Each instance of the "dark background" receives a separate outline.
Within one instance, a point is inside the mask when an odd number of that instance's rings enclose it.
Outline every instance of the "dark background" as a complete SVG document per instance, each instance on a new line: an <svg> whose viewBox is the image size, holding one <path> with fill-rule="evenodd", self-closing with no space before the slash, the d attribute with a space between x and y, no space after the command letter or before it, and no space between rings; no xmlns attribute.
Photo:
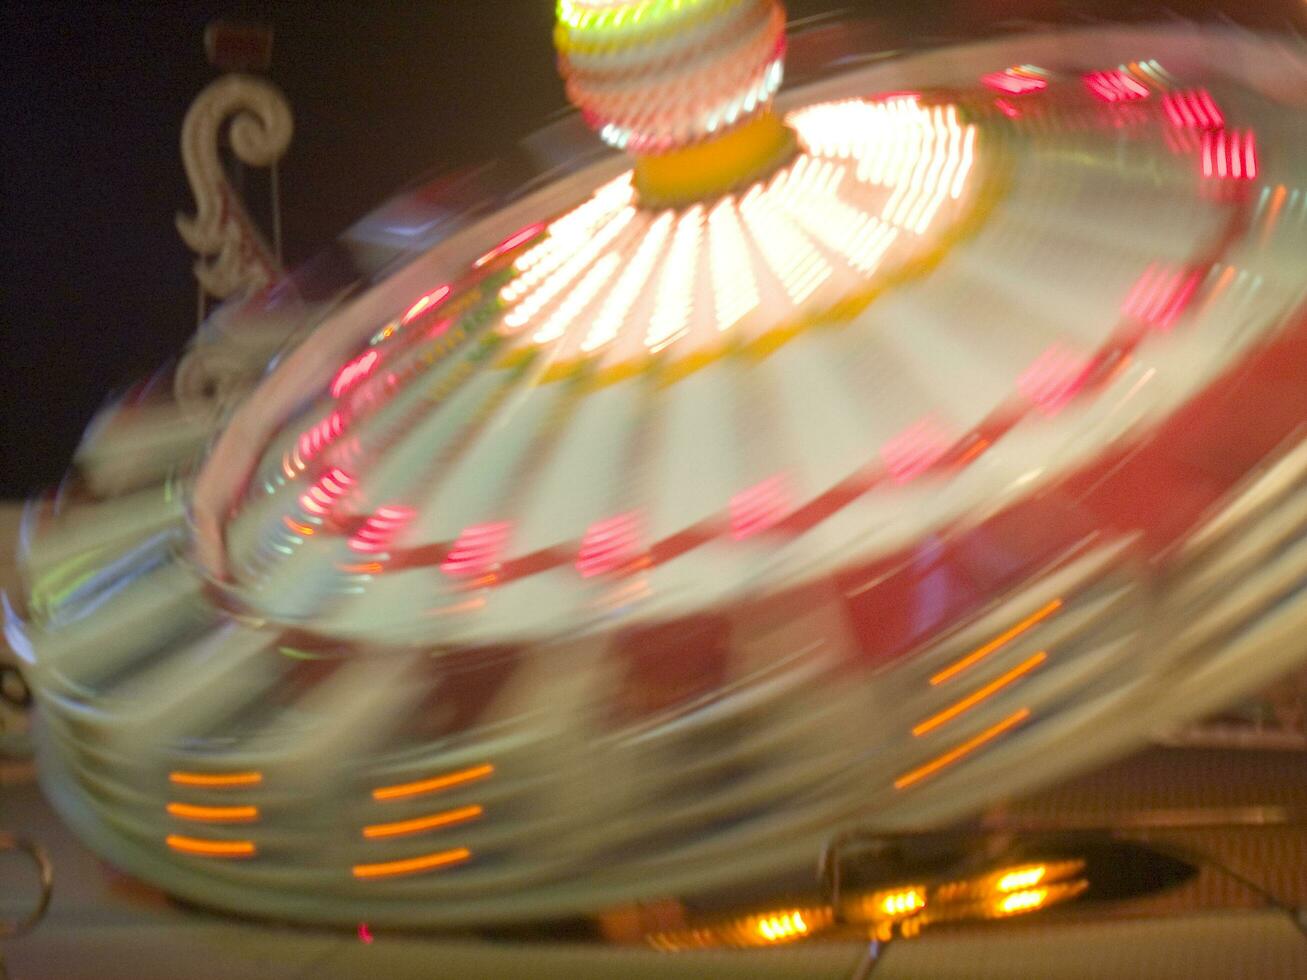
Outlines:
<svg viewBox="0 0 1307 980"><path fill-rule="evenodd" d="M287 93L295 115L295 136L280 169L287 263L300 262L417 173L463 166L499 152L566 104L551 50L552 0L396 0L392 3L224 2L30 4L10 1L0 14L0 497L22 496L58 480L85 424L106 396L177 352L194 329L195 291L190 254L176 234L172 217L193 207L177 147L181 122L189 102L218 73L207 64L201 43L205 24L216 18L270 23L276 32L270 77ZM1053 0L787 0L791 18L845 8L883 20L887 46L929 43L1019 28L1021 22L1227 17L1249 26L1302 28L1305 0L1154 4Z"/></svg>

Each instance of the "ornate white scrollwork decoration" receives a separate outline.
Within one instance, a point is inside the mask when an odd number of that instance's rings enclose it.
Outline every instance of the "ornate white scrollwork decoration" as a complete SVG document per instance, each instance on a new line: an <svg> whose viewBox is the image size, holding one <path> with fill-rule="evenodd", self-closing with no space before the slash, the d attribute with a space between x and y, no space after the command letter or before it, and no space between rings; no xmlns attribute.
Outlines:
<svg viewBox="0 0 1307 980"><path fill-rule="evenodd" d="M271 282L280 272L279 261L252 220L228 179L217 151L225 122L231 120L227 136L238 159L247 165L263 167L273 165L288 148L294 125L288 101L272 83L245 74L229 74L214 81L194 100L183 122L181 144L183 163L198 207L194 216L178 214L175 225L186 244L200 255L193 268L203 292L220 299L241 291L253 291Z"/></svg>

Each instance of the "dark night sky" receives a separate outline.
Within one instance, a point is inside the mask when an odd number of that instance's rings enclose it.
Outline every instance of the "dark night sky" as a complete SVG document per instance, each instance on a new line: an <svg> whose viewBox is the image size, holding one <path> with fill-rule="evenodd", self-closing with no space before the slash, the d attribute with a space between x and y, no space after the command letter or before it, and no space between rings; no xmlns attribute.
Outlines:
<svg viewBox="0 0 1307 980"><path fill-rule="evenodd" d="M57 481L89 417L107 396L180 350L193 329L195 297L189 254L174 231L173 215L192 206L177 147L181 120L192 97L215 76L201 49L204 25L216 17L272 23L276 32L271 78L286 91L295 114L296 134L281 169L287 260L303 260L376 203L420 172L469 164L499 152L565 104L551 49L552 0L451 0L395 3L222 2L26 4L12 0L0 9L0 359L0 497L20 496ZM964 37L1013 17L1047 21L1091 15L1111 20L1150 11L1139 3L1056 0L787 0L792 17L845 7L887 18L887 43L933 35ZM1303 0L1269 0L1250 4L1218 3L1243 23L1270 26L1304 14ZM1169 5L1192 16L1210 16L1213 4L1182 0Z"/></svg>

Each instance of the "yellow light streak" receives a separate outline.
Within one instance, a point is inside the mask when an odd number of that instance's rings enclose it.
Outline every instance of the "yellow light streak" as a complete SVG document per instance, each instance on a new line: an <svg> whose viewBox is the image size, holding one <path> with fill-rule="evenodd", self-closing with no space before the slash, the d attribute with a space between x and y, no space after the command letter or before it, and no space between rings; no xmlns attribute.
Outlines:
<svg viewBox="0 0 1307 980"><path fill-rule="evenodd" d="M440 791L489 777L495 770L492 764L481 764L444 775L428 779L376 788L372 792L373 798L380 801L408 798Z"/></svg>
<svg viewBox="0 0 1307 980"><path fill-rule="evenodd" d="M894 781L895 789L902 789L919 781L960 759L976 749L1024 721L1030 714L1029 709L1024 708L928 763L906 773Z"/></svg>
<svg viewBox="0 0 1307 980"><path fill-rule="evenodd" d="M166 806L166 811L171 815L180 819L201 822L237 823L257 821L259 817L259 809L255 806L203 806L170 801Z"/></svg>
<svg viewBox="0 0 1307 980"><path fill-rule="evenodd" d="M463 823L480 817L485 810L479 805L471 805L443 812L406 820L365 826L362 831L363 836L370 839L375 839L409 835L429 830Z"/></svg>
<svg viewBox="0 0 1307 980"><path fill-rule="evenodd" d="M181 835L171 834L166 837L167 845L178 852L200 856L230 858L242 858L251 857L256 854L255 843L247 840L214 840L197 838Z"/></svg>
<svg viewBox="0 0 1307 980"><path fill-rule="evenodd" d="M1061 599L1055 599L1015 625L930 678L930 685L935 686L962 672L988 656L1015 638L1055 613L1063 604Z"/></svg>
<svg viewBox="0 0 1307 980"><path fill-rule="evenodd" d="M1041 651L960 701L921 722L912 729L912 734L919 737L937 728L982 702L1040 665L1047 659L1047 652Z"/></svg>
<svg viewBox="0 0 1307 980"><path fill-rule="evenodd" d="M261 784L263 780L262 772L255 771L240 772L223 774L215 773L199 773L175 771L169 773L169 779L173 784L206 788L227 788L252 786Z"/></svg>
<svg viewBox="0 0 1307 980"><path fill-rule="evenodd" d="M407 875L454 865L468 860L471 856L471 851L464 847L453 849L401 860L355 865L352 870L354 876L363 879Z"/></svg>

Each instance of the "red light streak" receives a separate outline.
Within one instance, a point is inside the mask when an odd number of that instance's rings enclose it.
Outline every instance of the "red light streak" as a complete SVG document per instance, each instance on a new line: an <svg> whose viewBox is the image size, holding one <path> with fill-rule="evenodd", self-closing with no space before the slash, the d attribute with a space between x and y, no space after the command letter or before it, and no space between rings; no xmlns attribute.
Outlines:
<svg viewBox="0 0 1307 980"><path fill-rule="evenodd" d="M640 554L639 537L641 520L636 512L629 512L591 524L583 536L576 561L576 568L584 578L616 571L632 562Z"/></svg>
<svg viewBox="0 0 1307 980"><path fill-rule="evenodd" d="M339 410L335 410L300 436L297 447L300 457L305 460L311 459L324 447L336 439L343 431L345 423L343 413Z"/></svg>
<svg viewBox="0 0 1307 980"><path fill-rule="evenodd" d="M1202 149L1202 170L1205 178L1253 180L1258 174L1258 161L1253 131L1221 130L1204 133Z"/></svg>
<svg viewBox="0 0 1307 980"><path fill-rule="evenodd" d="M1118 103L1146 99L1150 94L1148 88L1123 70L1088 73L1081 79L1092 95L1100 101L1107 103Z"/></svg>
<svg viewBox="0 0 1307 980"><path fill-rule="evenodd" d="M474 267L480 268L495 258L504 254L523 244L543 231L546 225L543 221L525 227L507 238L482 256L474 263Z"/></svg>
<svg viewBox="0 0 1307 980"><path fill-rule="evenodd" d="M405 325L446 298L451 291L451 287L447 285L442 285L418 299L406 312L401 319L401 325Z"/></svg>
<svg viewBox="0 0 1307 980"><path fill-rule="evenodd" d="M365 379L375 370L380 360L380 352L374 349L365 352L347 363L339 370L330 387L330 391L333 397L339 397Z"/></svg>
<svg viewBox="0 0 1307 980"><path fill-rule="evenodd" d="M993 90L1007 94L1017 96L1028 94L1046 89L1048 85L1047 80L1037 75L1023 71L1018 68L1010 68L1003 71L983 75L980 80L985 86Z"/></svg>
<svg viewBox="0 0 1307 980"><path fill-rule="evenodd" d="M1017 118L1021 115L1020 111L1006 99L1000 98L994 99L994 104L1003 114L1009 118Z"/></svg>
<svg viewBox="0 0 1307 980"><path fill-rule="evenodd" d="M1210 130L1216 130L1224 127L1225 121L1223 114L1208 91L1204 89L1199 89L1172 93L1164 96L1162 103L1165 112L1172 125L1178 128L1188 128Z"/></svg>

